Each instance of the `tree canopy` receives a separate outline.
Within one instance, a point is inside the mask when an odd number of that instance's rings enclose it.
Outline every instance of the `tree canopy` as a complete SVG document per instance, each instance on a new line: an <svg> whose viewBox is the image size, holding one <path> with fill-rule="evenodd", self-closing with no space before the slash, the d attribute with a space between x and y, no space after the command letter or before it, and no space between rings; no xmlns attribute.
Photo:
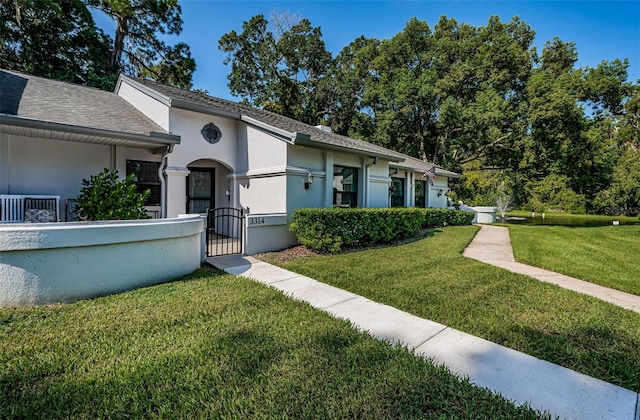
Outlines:
<svg viewBox="0 0 640 420"><path fill-rule="evenodd" d="M518 17L504 23L496 16L490 17L486 25L472 26L444 16L432 27L415 17L409 20L403 30L389 39L357 38L333 58L325 48L320 29L305 19L298 19L295 24L274 27L264 16L259 15L244 23L242 33L231 32L220 38L219 47L228 54L225 63L230 64L229 89L250 103L311 124L329 124L335 132L382 145L463 173L462 179L454 188L454 197L478 204L493 205L498 194L504 196L507 184L515 205L553 208L574 211L605 212L620 209L627 213L640 212L640 200L635 192L640 188L640 178L630 163L638 156L640 132L640 100L638 84L627 81L628 59L604 61L594 68L577 68L578 52L574 43L556 38L547 42L539 53L533 45L536 31Z"/></svg>
<svg viewBox="0 0 640 420"><path fill-rule="evenodd" d="M190 89L192 75L195 69L195 62L191 56L189 46L181 42L171 47L161 40L160 35L179 34L182 28L181 9L176 0L15 0L0 2L0 67L92 86L112 91L119 73L151 78L159 82ZM116 30L113 38L96 27L90 8L102 11L116 22Z"/></svg>
<svg viewBox="0 0 640 420"><path fill-rule="evenodd" d="M158 35L178 35L182 30L181 8L177 0L88 0L89 6L103 12L116 23L109 63L109 69L114 72L122 71L128 74L152 78L158 82L188 89L192 87L192 74L195 69L195 60L191 57L190 48L184 43L179 43L172 47L163 42Z"/></svg>
<svg viewBox="0 0 640 420"><path fill-rule="evenodd" d="M109 38L95 24L90 12L82 0L16 0L0 2L0 67L66 81L94 86L113 85L115 78L108 70Z"/></svg>
<svg viewBox="0 0 640 420"><path fill-rule="evenodd" d="M320 28L312 26L305 18L293 23L290 19L276 18L279 25L271 27L263 15L258 15L243 23L243 32L238 34L236 30L224 35L219 42L220 49L228 54L224 64L232 63L228 86L232 94L242 97L251 104L312 124L318 121L326 112L326 102L321 92L323 77L327 74L331 60L331 55L325 48Z"/></svg>

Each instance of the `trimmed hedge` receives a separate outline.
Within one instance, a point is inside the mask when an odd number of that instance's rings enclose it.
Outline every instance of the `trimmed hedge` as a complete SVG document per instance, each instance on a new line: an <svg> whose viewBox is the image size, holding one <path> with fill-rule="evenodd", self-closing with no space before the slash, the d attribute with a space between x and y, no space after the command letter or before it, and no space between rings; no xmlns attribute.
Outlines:
<svg viewBox="0 0 640 420"><path fill-rule="evenodd" d="M345 248L354 248L389 243L410 237L418 233L421 228L428 226L440 226L470 224L474 213L444 209L394 208L358 208L354 209L334 208L327 209L317 208L296 209L289 230L296 234L298 241L302 244L316 251L323 252L338 252Z"/></svg>
<svg viewBox="0 0 640 420"><path fill-rule="evenodd" d="M459 210L439 208L429 208L421 210L424 211L424 227L431 227L456 226L467 225L471 225L475 214L474 212Z"/></svg>

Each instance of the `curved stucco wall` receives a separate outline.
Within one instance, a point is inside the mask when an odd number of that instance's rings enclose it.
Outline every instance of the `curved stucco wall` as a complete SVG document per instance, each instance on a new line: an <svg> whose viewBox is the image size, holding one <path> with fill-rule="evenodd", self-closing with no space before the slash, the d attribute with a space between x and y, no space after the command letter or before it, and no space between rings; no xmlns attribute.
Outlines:
<svg viewBox="0 0 640 420"><path fill-rule="evenodd" d="M497 207L487 207L477 206L472 208L476 213L476 217L473 223L496 223L496 217Z"/></svg>
<svg viewBox="0 0 640 420"><path fill-rule="evenodd" d="M0 307L23 306L67 302L110 294L172 280L197 269L201 264L203 220L198 216L186 218L132 221L26 224L0 226Z"/></svg>

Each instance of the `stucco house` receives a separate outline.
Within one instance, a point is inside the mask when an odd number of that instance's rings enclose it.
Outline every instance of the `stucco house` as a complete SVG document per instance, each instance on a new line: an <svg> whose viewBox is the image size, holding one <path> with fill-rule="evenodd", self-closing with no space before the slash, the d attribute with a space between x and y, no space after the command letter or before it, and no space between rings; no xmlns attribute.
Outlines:
<svg viewBox="0 0 640 420"><path fill-rule="evenodd" d="M315 127L261 109L136 78L120 76L114 93L0 69L0 222L19 221L6 214L10 197L53 196L58 200L57 221L71 220L73 200L79 192L82 180L107 168L115 168L122 174L134 173L140 189L151 189L147 208L152 217L165 218L187 213L205 213L207 209L226 207L241 209L245 215L243 250L248 254L283 248L295 243L295 237L287 230L293 211L303 207L383 207L396 206L447 207L448 180L459 175L426 162L362 141L332 133L327 127ZM424 175L432 167L435 173L433 179Z"/></svg>

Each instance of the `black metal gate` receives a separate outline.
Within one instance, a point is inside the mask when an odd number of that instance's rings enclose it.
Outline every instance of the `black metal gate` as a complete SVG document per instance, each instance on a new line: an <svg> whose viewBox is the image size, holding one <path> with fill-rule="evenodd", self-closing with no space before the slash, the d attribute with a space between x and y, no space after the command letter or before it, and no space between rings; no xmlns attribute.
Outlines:
<svg viewBox="0 0 640 420"><path fill-rule="evenodd" d="M241 254L243 250L244 214L244 210L226 207L221 208L209 209L207 213L207 228L206 232L207 252L207 256L215 256L235 254Z"/></svg>

